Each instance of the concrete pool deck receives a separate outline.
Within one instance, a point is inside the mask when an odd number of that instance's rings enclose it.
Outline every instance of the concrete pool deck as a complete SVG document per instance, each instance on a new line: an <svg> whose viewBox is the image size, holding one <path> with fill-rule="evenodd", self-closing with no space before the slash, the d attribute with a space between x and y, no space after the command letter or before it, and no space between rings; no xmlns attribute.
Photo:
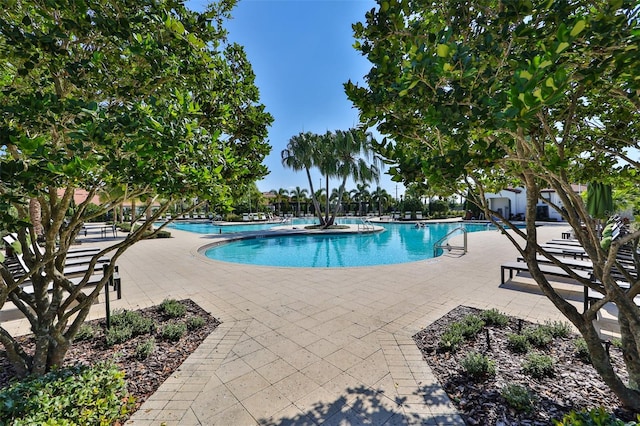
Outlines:
<svg viewBox="0 0 640 426"><path fill-rule="evenodd" d="M517 288L511 283L500 286L500 263L516 259L516 251L505 237L495 230L468 234L469 252L465 255L451 254L424 261L394 265L351 268L285 268L242 265L210 260L199 254L199 248L213 242L213 237L170 229L174 238L143 241L131 247L118 262L123 285L123 299L110 302L113 309L136 309L159 304L166 298L191 299L223 322L185 362L140 408L127 423L135 425L361 425L464 425L463 421L435 378L412 339L414 334L458 305L497 309L531 321L562 320L561 314L533 285ZM543 226L538 228L540 241L559 238L566 226ZM24 320L2 324L14 331L29 331ZM92 312L92 318L104 317L104 306L98 305ZM575 306L581 306L581 300L576 297Z"/></svg>

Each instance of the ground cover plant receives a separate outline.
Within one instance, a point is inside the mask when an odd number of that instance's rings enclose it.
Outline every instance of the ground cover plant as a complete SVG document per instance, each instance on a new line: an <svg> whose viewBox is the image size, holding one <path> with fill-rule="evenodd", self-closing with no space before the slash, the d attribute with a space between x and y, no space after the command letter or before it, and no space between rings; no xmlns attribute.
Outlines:
<svg viewBox="0 0 640 426"><path fill-rule="evenodd" d="M61 382L50 382L47 377L30 379L35 385L18 379L4 351L0 351L0 425L20 418L28 424L38 423L42 419L65 415L65 419L81 424L100 424L98 417L124 421L166 380L220 323L219 321L190 300L170 300L163 302L170 307L171 313L182 312L179 317L171 317L160 305L136 311L116 311L112 317L113 322L109 330L129 328L129 332L118 332L130 336L118 342L108 341L109 332L103 319L85 323L70 349L64 368L51 373L54 377L65 377ZM174 341L175 334L166 339L162 331L170 325L187 329ZM35 388L47 391L50 397L29 400L25 395L33 394ZM21 343L28 348L33 346L33 336L22 336ZM75 372L86 378L87 387L83 387L71 372ZM88 394L87 388L105 389L105 394ZM99 398L102 402L91 409L93 397L93 403ZM18 389L9 391L11 385L17 383Z"/></svg>
<svg viewBox="0 0 640 426"><path fill-rule="evenodd" d="M468 425L521 425L549 425L568 416L565 424L588 415L578 412L603 408L606 413L612 414L625 421L639 420L630 412L623 409L620 401L599 377L584 355L584 341L561 322L536 324L503 315L499 321L492 320L498 313L460 306L416 334L414 340L442 386ZM622 375L624 371L621 351L615 342L608 347L612 363ZM520 343L515 348L512 343L514 334L530 340L524 351ZM450 344L454 335L459 336L455 345ZM480 322L485 323L478 328Z"/></svg>

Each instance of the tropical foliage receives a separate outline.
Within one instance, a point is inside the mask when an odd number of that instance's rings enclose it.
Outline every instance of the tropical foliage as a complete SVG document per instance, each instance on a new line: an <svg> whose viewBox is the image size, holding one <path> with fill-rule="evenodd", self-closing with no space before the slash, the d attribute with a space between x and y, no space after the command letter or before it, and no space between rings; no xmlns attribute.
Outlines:
<svg viewBox="0 0 640 426"><path fill-rule="evenodd" d="M637 2L592 0L545 1L451 0L436 3L419 0L384 0L366 15L366 22L354 24L357 49L373 64L363 88L347 82L346 93L360 110L362 124L391 137L378 144L375 150L394 166L389 170L399 181L427 184L444 195L472 190L486 217L499 217L498 226L511 228L506 234L524 258L541 290L584 336L596 370L625 405L640 412L640 314L632 299L640 293L637 272L640 262L636 253L631 269L618 261L617 254L622 247L638 247L639 230L616 240L607 252L601 248L595 222L571 185L578 182L603 182L618 187L637 184L640 99L640 37ZM539 244L534 220L537 203L545 202L568 222L593 263L594 280L581 279ZM539 254L552 260L585 286L605 295L583 313L557 293L537 265ZM599 309L611 301L618 307L628 380L626 384L614 370L593 324ZM490 211L483 194L519 184L527 189L526 229L518 229L495 211ZM541 198L541 189L553 188L562 200L559 204ZM631 288L623 291L610 272L618 269Z"/></svg>
<svg viewBox="0 0 640 426"><path fill-rule="evenodd" d="M191 211L206 202L222 209L230 207L233 187L241 187L264 176L268 172L261 162L271 149L264 139L272 119L260 103L253 72L241 46L228 42L222 25L234 5L234 0L221 0L200 14L187 9L182 1L68 0L8 0L0 10L0 146L0 230L17 233L28 272L19 278L0 265L0 307L10 300L30 321L35 338L35 352L26 351L5 329L0 327L0 340L18 375L41 375L62 362L68 348L123 252L147 233L153 221L180 200L199 200L190 206ZM148 219L126 237L96 254L77 284L63 273L68 251L85 222L129 200L137 200L145 206L138 218ZM88 285L100 256L111 255L111 262L96 286ZM85 200L73 205L74 194L81 189L88 194ZM100 196L100 209L88 208L93 198ZM151 205L157 205L153 215L146 215ZM33 292L23 287L30 281Z"/></svg>
<svg viewBox="0 0 640 426"><path fill-rule="evenodd" d="M309 184L309 188L316 213L322 226L331 226L343 205L342 200L348 178L364 183L379 179L380 171L379 163L377 157L373 156L371 149L374 141L371 135L358 129L350 129L346 131L339 130L322 135L318 135L308 132L293 136L285 149L281 152L281 156L283 165L297 171L305 170ZM315 166L325 178L325 194L329 194L325 199L324 217L311 177L311 171ZM337 193L334 197L335 201L332 211L330 207L331 195L329 188L329 178L337 178L340 182Z"/></svg>

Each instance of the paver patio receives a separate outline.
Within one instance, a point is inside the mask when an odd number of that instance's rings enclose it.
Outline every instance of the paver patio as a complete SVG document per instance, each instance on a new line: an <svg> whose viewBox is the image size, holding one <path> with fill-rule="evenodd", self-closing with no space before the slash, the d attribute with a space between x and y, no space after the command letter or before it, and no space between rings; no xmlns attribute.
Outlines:
<svg viewBox="0 0 640 426"><path fill-rule="evenodd" d="M460 425L464 423L435 378L412 339L414 334L458 305L497 309L532 321L559 320L563 317L545 297L535 291L528 292L500 285L500 263L516 259L516 252L507 239L495 230L468 234L469 251L465 256L447 255L425 261L396 265L350 268L280 268L233 264L209 260L197 252L199 248L211 242L211 237L171 229L174 238L143 241L133 246L118 262L123 285L123 299L112 302L112 308L136 309L159 304L166 298L191 299L223 322L169 379L141 407L127 423L135 425L358 425L362 424L383 425ZM566 226L544 226L538 228L541 241L559 237ZM28 331L24 322L14 321L9 325L15 330ZM104 306L97 305L92 312L92 318L104 316Z"/></svg>

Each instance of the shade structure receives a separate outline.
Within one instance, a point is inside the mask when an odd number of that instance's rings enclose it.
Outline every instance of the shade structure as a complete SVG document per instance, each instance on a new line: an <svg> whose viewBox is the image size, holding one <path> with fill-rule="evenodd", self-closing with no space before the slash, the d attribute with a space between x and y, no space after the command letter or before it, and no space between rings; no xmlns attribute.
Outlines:
<svg viewBox="0 0 640 426"><path fill-rule="evenodd" d="M612 189L611 185L598 182L593 182L588 184L587 195L587 210L592 217L598 219L605 219L613 214L613 206Z"/></svg>

